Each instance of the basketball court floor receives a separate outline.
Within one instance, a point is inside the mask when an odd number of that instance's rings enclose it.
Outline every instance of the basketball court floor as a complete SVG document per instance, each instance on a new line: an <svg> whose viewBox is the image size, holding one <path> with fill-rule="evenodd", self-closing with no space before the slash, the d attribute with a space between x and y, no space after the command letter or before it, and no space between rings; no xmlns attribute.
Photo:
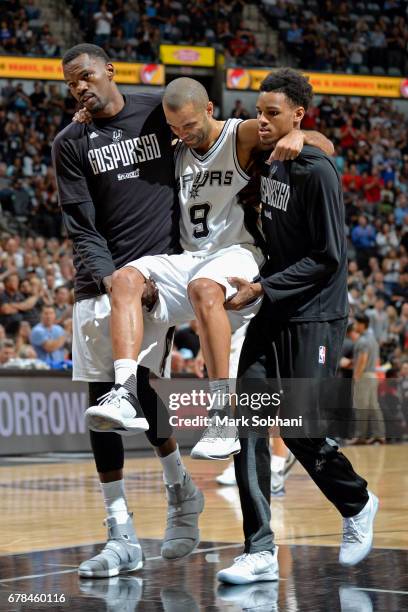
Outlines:
<svg viewBox="0 0 408 612"><path fill-rule="evenodd" d="M160 555L160 540L164 530L166 505L160 467L154 457L145 453L131 456L126 463L127 490L129 506L134 513L136 527L147 560L141 571L107 580L87 580L77 578L77 565L94 554L102 547L105 537L103 504L91 456L55 456L6 458L0 459L0 612L27 610L132 612L136 610L178 612L255 610L265 612L281 611L336 612L408 611L408 444L366 447L348 447L343 450L380 499L380 507L375 526L374 549L368 558L354 568L342 568L337 561L342 519L320 493L301 466L295 465L287 482L287 495L272 501L272 523L279 548L280 581L237 587L220 585L216 579L217 570L227 566L242 550L241 516L237 488L218 486L213 478L225 468L225 462L193 461L186 457L185 462L205 494L206 506L200 522L202 540L198 549L188 558L175 562L165 562Z"/></svg>

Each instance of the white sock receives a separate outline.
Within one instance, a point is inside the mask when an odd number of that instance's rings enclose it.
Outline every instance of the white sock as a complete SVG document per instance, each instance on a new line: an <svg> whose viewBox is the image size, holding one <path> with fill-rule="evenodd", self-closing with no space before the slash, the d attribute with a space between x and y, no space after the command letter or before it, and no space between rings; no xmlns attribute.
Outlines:
<svg viewBox="0 0 408 612"><path fill-rule="evenodd" d="M179 447L177 446L176 450L164 457L159 457L163 470L163 479L166 484L182 484L186 470L182 462L181 456L179 451Z"/></svg>
<svg viewBox="0 0 408 612"><path fill-rule="evenodd" d="M211 395L216 397L214 404L211 409L218 410L225 409L226 400L224 396L229 393L229 379L214 379L209 381L209 387Z"/></svg>
<svg viewBox="0 0 408 612"><path fill-rule="evenodd" d="M127 522L129 514L128 511L125 493L124 480L122 479L116 481L105 483L100 483L103 495L107 516L116 518L118 524L123 524Z"/></svg>
<svg viewBox="0 0 408 612"><path fill-rule="evenodd" d="M282 472L285 464L286 458L277 455L273 455L271 461L271 470L275 472Z"/></svg>
<svg viewBox="0 0 408 612"><path fill-rule="evenodd" d="M119 359L114 361L115 377L115 384L119 384L126 387L133 395L137 396L136 382L137 370L137 361L130 359Z"/></svg>

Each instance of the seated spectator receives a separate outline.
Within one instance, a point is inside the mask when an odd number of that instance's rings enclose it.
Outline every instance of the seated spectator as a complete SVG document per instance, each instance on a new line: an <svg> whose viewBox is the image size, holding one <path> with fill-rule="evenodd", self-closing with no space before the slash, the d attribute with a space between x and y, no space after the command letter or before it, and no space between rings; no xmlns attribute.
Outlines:
<svg viewBox="0 0 408 612"><path fill-rule="evenodd" d="M45 298L45 292L41 281L35 274L31 274L31 278L23 280L20 284L20 291L26 300L30 299L31 307L24 312L24 319L32 328L39 323L42 309L45 303L49 304Z"/></svg>
<svg viewBox="0 0 408 612"><path fill-rule="evenodd" d="M231 117L234 118L242 119L244 120L250 118L250 115L248 111L243 105L241 100L236 100L235 103L234 107L231 113Z"/></svg>
<svg viewBox="0 0 408 612"><path fill-rule="evenodd" d="M349 68L354 72L359 72L360 68L365 62L365 54L367 49L363 36L362 38L357 31L354 35L353 39L349 46L349 53L350 51L349 60Z"/></svg>
<svg viewBox="0 0 408 612"><path fill-rule="evenodd" d="M31 325L26 320L21 321L16 335L15 344L15 350L18 357L20 352L24 347L31 347Z"/></svg>
<svg viewBox="0 0 408 612"><path fill-rule="evenodd" d="M41 14L41 10L35 4L34 0L26 0L25 4L24 5L24 11L26 15L28 20L38 19L39 18Z"/></svg>
<svg viewBox="0 0 408 612"><path fill-rule="evenodd" d="M108 11L106 2L102 2L100 6L100 10L93 15L94 22L95 28L95 44L101 46L108 42L111 34L111 26L113 18L112 13Z"/></svg>
<svg viewBox="0 0 408 612"><path fill-rule="evenodd" d="M348 117L345 124L341 126L340 131L340 144L343 149L347 149L354 148L356 144L359 139L359 132L355 128L353 124L353 117Z"/></svg>
<svg viewBox="0 0 408 612"><path fill-rule="evenodd" d="M362 179L362 187L364 194L365 200L370 203L375 204L379 203L381 199L381 190L384 184L383 180L380 176L378 168L374 167L370 175L369 172L363 172Z"/></svg>
<svg viewBox="0 0 408 612"><path fill-rule="evenodd" d="M399 280L394 289L393 294L391 298L392 303L396 308L399 312L404 302L408 302L408 266L399 274Z"/></svg>
<svg viewBox="0 0 408 612"><path fill-rule="evenodd" d="M196 357L200 349L200 342L199 337L197 332L198 326L196 320L192 320L189 324L183 325L178 327L175 334L174 343L175 347L180 351L183 349L187 349L191 351L193 357Z"/></svg>
<svg viewBox="0 0 408 612"><path fill-rule="evenodd" d="M396 230L391 230L389 224L384 223L381 229L376 236L376 242L378 249L379 254L383 257L386 257L389 253L391 249L398 248L399 244L399 240L395 231Z"/></svg>
<svg viewBox="0 0 408 612"><path fill-rule="evenodd" d="M404 193L400 193L396 200L396 205L393 212L395 219L396 224L400 226L404 223L404 219L408 216L408 196Z"/></svg>
<svg viewBox="0 0 408 612"><path fill-rule="evenodd" d="M301 51L303 40L303 30L298 25L296 21L293 21L290 26L289 30L287 30L286 35L286 40L288 48L294 55L298 55Z"/></svg>
<svg viewBox="0 0 408 612"><path fill-rule="evenodd" d="M54 295L54 306L56 314L56 324L63 325L67 319L72 319L72 306L70 302L70 293L68 288L64 286L60 286L55 290Z"/></svg>
<svg viewBox="0 0 408 612"><path fill-rule="evenodd" d="M32 329L31 341L38 358L51 366L54 364L64 361L65 355L64 347L66 340L66 335L63 328L55 323L56 319L56 314L53 306L43 306L41 317L41 322Z"/></svg>
<svg viewBox="0 0 408 612"><path fill-rule="evenodd" d="M376 239L376 232L373 226L369 224L367 219L363 214L358 219L358 224L352 229L351 238L357 254L357 263L359 268L364 270L365 269L370 256L375 253Z"/></svg>
<svg viewBox="0 0 408 612"><path fill-rule="evenodd" d="M32 306L32 300L25 298L19 291L19 278L17 272L8 274L4 280L4 291L0 296L0 322L5 328L7 335L13 336L17 331L20 323L23 318L23 312L30 309Z"/></svg>
<svg viewBox="0 0 408 612"><path fill-rule="evenodd" d="M5 366L8 362L16 357L15 345L13 340L9 339L4 339L0 344L0 367Z"/></svg>
<svg viewBox="0 0 408 612"><path fill-rule="evenodd" d="M352 192L360 192L363 186L363 179L357 169L357 165L353 164L349 167L351 168L343 174L343 186L345 191Z"/></svg>

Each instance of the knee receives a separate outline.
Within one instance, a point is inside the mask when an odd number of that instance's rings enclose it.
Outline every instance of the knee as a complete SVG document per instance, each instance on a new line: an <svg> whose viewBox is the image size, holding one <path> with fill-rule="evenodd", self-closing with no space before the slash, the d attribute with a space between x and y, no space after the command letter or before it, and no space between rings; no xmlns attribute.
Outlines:
<svg viewBox="0 0 408 612"><path fill-rule="evenodd" d="M112 276L112 296L118 295L137 296L142 297L145 279L142 274L134 268L129 267L125 267L114 272Z"/></svg>
<svg viewBox="0 0 408 612"><path fill-rule="evenodd" d="M225 295L223 289L216 282L209 279L201 278L203 279L198 279L191 282L188 287L188 292L189 298L194 307L203 310L208 310L218 306L219 305L223 305L225 300Z"/></svg>

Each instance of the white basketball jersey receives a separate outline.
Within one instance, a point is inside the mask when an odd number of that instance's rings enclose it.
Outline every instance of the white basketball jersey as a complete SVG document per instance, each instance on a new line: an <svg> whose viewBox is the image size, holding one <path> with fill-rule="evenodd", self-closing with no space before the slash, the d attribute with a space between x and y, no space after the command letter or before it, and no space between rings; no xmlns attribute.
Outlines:
<svg viewBox="0 0 408 612"><path fill-rule="evenodd" d="M184 250L199 255L205 255L233 245L254 245L254 239L244 226L244 210L237 200L237 195L248 182L250 178L240 167L238 162L236 142L239 119L231 119L226 121L219 137L208 152L201 155L180 141L176 147L175 153L176 175L181 213L180 227L181 243Z"/></svg>

